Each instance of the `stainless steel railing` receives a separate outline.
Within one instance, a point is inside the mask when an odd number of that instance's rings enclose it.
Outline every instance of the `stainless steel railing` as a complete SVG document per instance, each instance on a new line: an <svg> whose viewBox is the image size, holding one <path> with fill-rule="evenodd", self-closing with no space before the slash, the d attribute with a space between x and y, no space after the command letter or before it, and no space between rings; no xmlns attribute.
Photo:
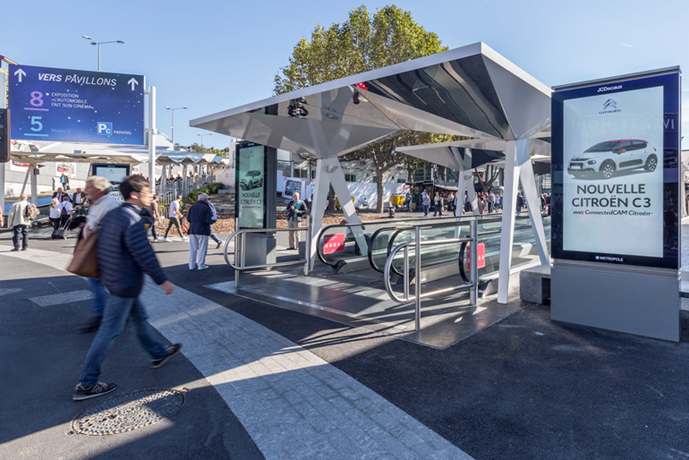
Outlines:
<svg viewBox="0 0 689 460"><path fill-rule="evenodd" d="M386 290L391 299L399 303L406 303L411 301L409 290L410 283L409 274L409 248L414 246L415 280L415 291L414 295L415 307L415 331L420 331L421 308L421 299L462 289L470 289L470 301L472 305L477 305L478 299L478 278L477 255L478 225L475 219L469 222L470 228L470 236L465 238L457 238L429 241L421 241L420 232L424 225L415 225L415 241L398 246L392 250L386 261L384 272L384 281ZM470 243L471 247L470 256L470 276L469 281L459 285L422 293L421 270L421 247L427 246L457 243ZM403 259L404 263L403 274L404 297L400 297L392 288L390 273L392 269L394 259L400 251L403 251ZM460 261L463 259L460 254Z"/></svg>
<svg viewBox="0 0 689 460"><path fill-rule="evenodd" d="M239 288L239 278L240 272L245 271L262 269L266 269L283 266L304 265L304 274L308 276L309 270L309 251L311 231L311 224L309 219L309 223L306 227L292 228L250 229L243 229L233 232L227 239L224 246L224 258L227 264L231 266L235 271L235 288ZM248 233L276 233L278 232L306 232L306 237L305 241L306 245L305 258L297 260L278 262L268 264L246 265L246 239L245 235ZM234 258L232 262L230 260L228 250L230 246L230 242L236 238L234 246Z"/></svg>

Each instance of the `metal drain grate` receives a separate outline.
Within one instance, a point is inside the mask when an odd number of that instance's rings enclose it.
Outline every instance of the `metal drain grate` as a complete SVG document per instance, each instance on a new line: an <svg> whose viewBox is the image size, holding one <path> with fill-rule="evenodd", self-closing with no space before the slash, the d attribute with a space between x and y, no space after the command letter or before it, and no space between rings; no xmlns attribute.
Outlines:
<svg viewBox="0 0 689 460"><path fill-rule="evenodd" d="M171 389L144 389L115 396L84 410L72 421L70 434L80 434L92 436L100 436L111 435L136 430L158 422L176 413L184 405L185 397L182 391Z"/></svg>

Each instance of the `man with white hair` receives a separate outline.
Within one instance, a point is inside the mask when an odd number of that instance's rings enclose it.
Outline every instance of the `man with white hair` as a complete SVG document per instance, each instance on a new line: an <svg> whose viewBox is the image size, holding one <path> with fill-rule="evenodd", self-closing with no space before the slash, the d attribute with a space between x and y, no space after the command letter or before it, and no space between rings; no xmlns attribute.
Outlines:
<svg viewBox="0 0 689 460"><path fill-rule="evenodd" d="M108 195L112 184L104 177L96 176L92 176L87 179L85 189L85 193L90 202L84 231L87 235L98 233L101 222L107 213L121 205L118 201ZM108 296L107 292L100 279L96 278L84 278L87 282L94 296L87 325L82 328L82 332L86 333L95 331L99 328Z"/></svg>
<svg viewBox="0 0 689 460"><path fill-rule="evenodd" d="M12 239L14 248L10 251L20 251L20 236L22 243L21 250L24 251L28 249L28 233L32 220L27 211L29 204L27 200L27 195L22 193L20 196L20 201L14 203L10 208L8 218L8 227L13 230L13 235Z"/></svg>
<svg viewBox="0 0 689 460"><path fill-rule="evenodd" d="M209 235L211 234L211 226L213 222L211 209L208 203L208 195L202 193L198 197L198 202L191 207L186 218L189 224L190 249L189 270L195 270L198 265L198 270L204 270L209 268L205 263L205 259L207 251Z"/></svg>

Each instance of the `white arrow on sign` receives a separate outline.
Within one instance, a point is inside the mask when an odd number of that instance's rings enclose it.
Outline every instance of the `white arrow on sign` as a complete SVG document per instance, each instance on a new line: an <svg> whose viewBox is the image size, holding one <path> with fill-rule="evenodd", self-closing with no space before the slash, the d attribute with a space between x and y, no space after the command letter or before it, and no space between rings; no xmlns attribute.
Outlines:
<svg viewBox="0 0 689 460"><path fill-rule="evenodd" d="M18 80L21 84L23 76L26 76L26 74L21 68L14 72L14 75L18 76Z"/></svg>
<svg viewBox="0 0 689 460"><path fill-rule="evenodd" d="M137 79L131 78L127 83L131 85L131 90L133 91L135 90L135 86L139 84L140 83L136 80Z"/></svg>

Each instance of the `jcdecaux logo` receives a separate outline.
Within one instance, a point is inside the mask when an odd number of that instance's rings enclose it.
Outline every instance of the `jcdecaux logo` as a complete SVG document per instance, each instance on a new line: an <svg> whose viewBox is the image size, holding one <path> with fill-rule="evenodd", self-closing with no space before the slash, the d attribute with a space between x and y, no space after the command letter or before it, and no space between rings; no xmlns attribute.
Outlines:
<svg viewBox="0 0 689 460"><path fill-rule="evenodd" d="M112 122L98 122L97 125L97 134L100 135L104 135L109 136L113 134L112 126Z"/></svg>

